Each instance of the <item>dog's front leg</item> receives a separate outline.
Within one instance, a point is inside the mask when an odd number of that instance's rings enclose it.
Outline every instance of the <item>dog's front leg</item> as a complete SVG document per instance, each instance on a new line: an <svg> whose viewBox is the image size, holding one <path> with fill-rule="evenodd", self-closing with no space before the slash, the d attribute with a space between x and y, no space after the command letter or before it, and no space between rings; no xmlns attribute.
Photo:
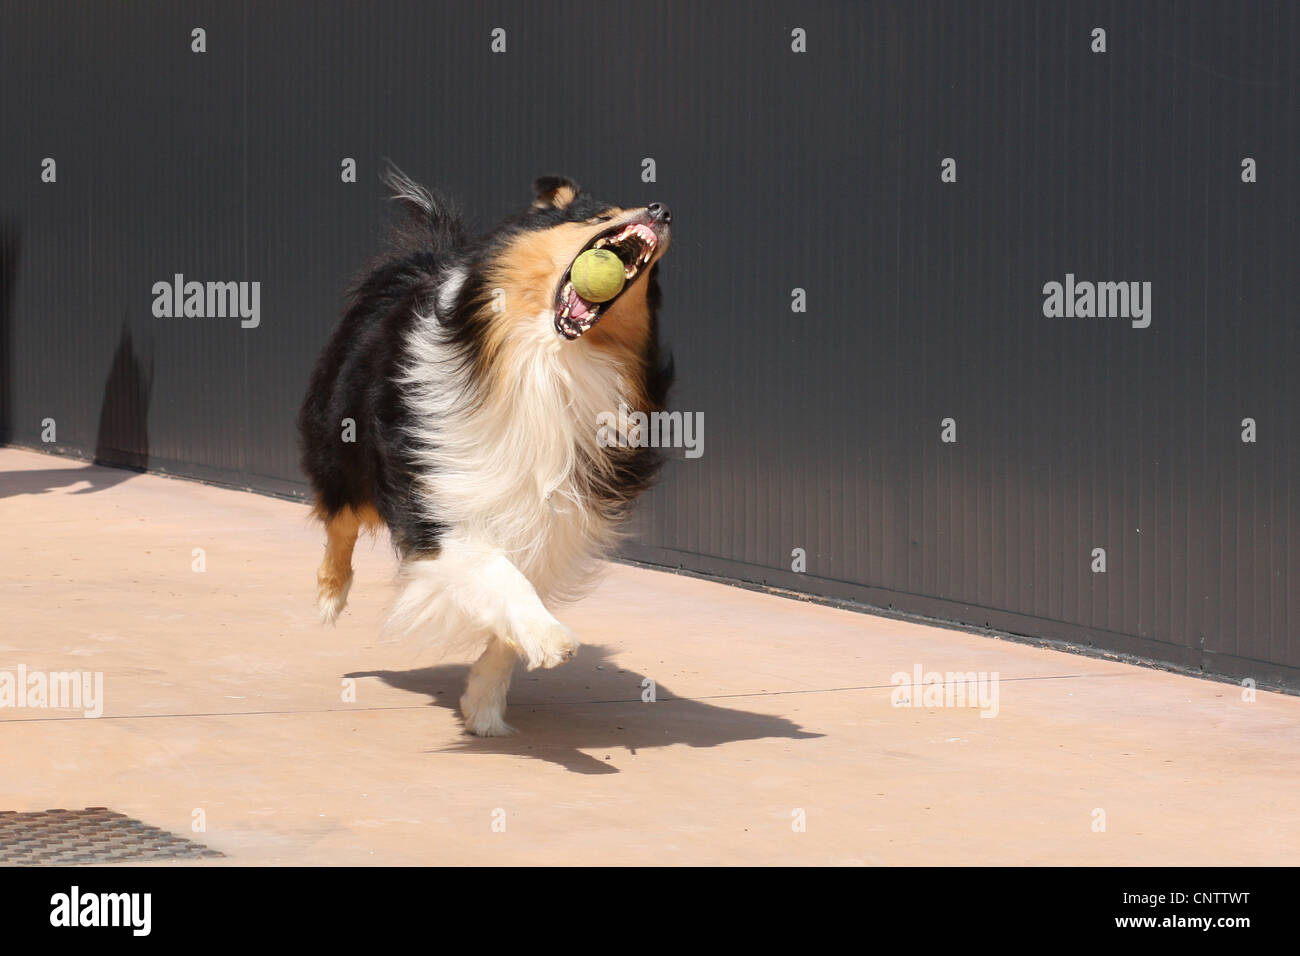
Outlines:
<svg viewBox="0 0 1300 956"><path fill-rule="evenodd" d="M476 632L499 638L525 661L529 669L557 666L572 657L579 645L574 633L551 615L526 577L501 550L449 538L442 541L438 554L413 558L404 567L405 586L393 609L390 624L406 631L427 624L435 625L447 634Z"/></svg>
<svg viewBox="0 0 1300 956"><path fill-rule="evenodd" d="M444 540L438 553L413 557L406 562L403 573L406 583L393 609L389 625L408 631L424 625L434 625L447 637L481 634L488 638L487 648L472 668L465 693L460 702L468 731L483 736L497 736L513 732L504 719L506 698L516 657L523 657L529 669L556 666L572 657L579 645L575 635L549 613L529 581L502 551L450 538Z"/></svg>
<svg viewBox="0 0 1300 956"><path fill-rule="evenodd" d="M517 656L514 650L501 639L492 637L487 647L471 669L465 692L460 699L460 707L467 731L480 736L504 736L516 732L505 721L506 698Z"/></svg>

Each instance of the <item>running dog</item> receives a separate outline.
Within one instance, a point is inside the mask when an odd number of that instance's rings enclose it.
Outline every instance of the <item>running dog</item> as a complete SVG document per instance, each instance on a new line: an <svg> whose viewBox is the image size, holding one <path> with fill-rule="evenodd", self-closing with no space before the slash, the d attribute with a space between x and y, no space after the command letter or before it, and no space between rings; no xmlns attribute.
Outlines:
<svg viewBox="0 0 1300 956"><path fill-rule="evenodd" d="M632 502L653 480L661 462L656 451L620 432L617 442L598 435L597 418L623 406L649 414L662 409L672 373L657 344L658 263L670 244L671 212L662 202L630 210L599 201L565 177L539 178L531 207L484 236L472 236L447 200L392 169L384 176L404 214L387 249L354 286L347 311L317 362L298 418L303 467L315 494L314 513L326 527L325 557L317 575L319 612L330 623L342 612L352 580L351 555L360 530L387 527L401 562L401 586L389 624L402 632L429 627L439 639L483 646L460 702L467 731L486 737L514 732L505 721L506 696L517 658L533 670L570 660L580 643L547 609L590 588ZM622 260L626 282L615 298L597 304L579 296L569 275L576 257L592 248L608 249Z"/></svg>

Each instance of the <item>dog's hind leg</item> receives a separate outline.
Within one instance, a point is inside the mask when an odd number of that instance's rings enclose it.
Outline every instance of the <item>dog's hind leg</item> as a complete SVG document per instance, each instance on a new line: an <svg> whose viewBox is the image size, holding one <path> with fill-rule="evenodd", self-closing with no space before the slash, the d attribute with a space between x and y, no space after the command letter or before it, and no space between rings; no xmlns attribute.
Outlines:
<svg viewBox="0 0 1300 956"><path fill-rule="evenodd" d="M494 636L471 669L465 693L459 701L467 732L482 736L504 736L516 732L504 720L507 694L517 656L514 650L502 640Z"/></svg>
<svg viewBox="0 0 1300 956"><path fill-rule="evenodd" d="M327 536L324 559L317 573L317 601L321 619L325 623L334 623L345 606L353 575L351 560L354 547L362 522L356 511L348 506L331 516L323 516Z"/></svg>

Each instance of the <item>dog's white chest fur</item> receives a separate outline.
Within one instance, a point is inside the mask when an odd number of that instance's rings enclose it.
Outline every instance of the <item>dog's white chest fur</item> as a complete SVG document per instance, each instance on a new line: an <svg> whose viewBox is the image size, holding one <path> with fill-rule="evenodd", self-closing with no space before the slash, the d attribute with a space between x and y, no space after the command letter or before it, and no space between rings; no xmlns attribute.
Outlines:
<svg viewBox="0 0 1300 956"><path fill-rule="evenodd" d="M597 561L617 536L613 524L587 499L580 470L604 459L597 440L597 416L625 402L626 384L617 364L598 349L561 340L550 327L549 313L527 324L527 334L502 344L492 361L488 381L475 382L440 335L435 317L423 318L410 340L411 364L403 380L415 412L419 494L430 515L449 528L448 542L462 549L502 552L527 578L544 601L577 598L594 580Z"/></svg>

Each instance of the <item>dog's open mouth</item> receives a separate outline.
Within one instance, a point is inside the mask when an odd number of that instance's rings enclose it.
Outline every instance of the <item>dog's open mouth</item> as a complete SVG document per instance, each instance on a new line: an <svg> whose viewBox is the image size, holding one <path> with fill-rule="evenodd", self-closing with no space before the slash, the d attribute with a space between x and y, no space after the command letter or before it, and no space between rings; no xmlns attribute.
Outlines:
<svg viewBox="0 0 1300 956"><path fill-rule="evenodd" d="M572 261L561 282L557 298L556 327L561 335L570 340L576 339L591 328L608 309L617 301L648 267L654 256L660 240L651 226L640 221L614 227L598 236L579 251L578 256L591 249L605 249L615 254L623 262L625 280L622 290L605 302L591 302L579 295L571 279Z"/></svg>

